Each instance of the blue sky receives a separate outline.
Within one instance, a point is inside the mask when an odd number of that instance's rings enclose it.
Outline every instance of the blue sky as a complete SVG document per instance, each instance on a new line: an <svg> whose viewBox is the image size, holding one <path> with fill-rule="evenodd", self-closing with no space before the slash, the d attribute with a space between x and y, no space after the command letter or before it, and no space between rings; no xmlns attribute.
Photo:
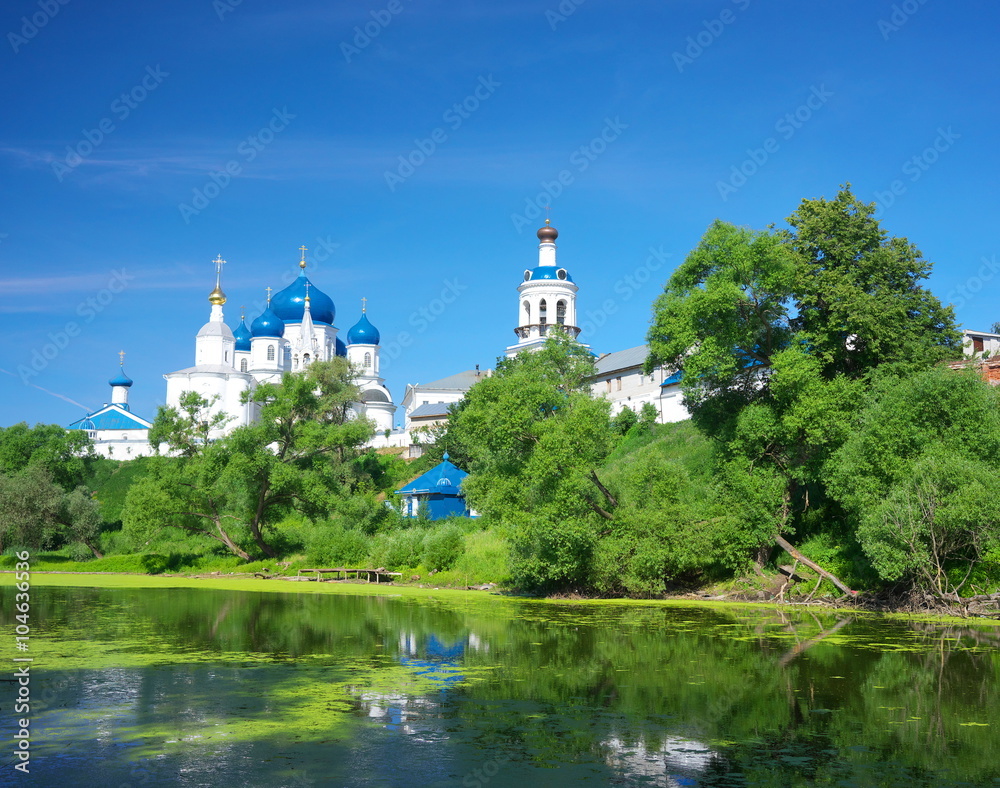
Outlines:
<svg viewBox="0 0 1000 788"><path fill-rule="evenodd" d="M334 299L343 332L359 318L362 296L383 338L383 369L397 401L408 383L427 382L479 364L486 369L512 340L521 272L537 260L536 231L548 201L559 238L559 259L579 285L580 338L601 353L642 344L661 285L715 217L758 228L782 223L803 198L831 197L848 180L861 198L880 201L884 227L913 241L935 265L929 284L969 328L984 329L1000 318L997 239L998 9L995 3L709 0L472 3L416 0L266 3L255 0L204 0L149 3L18 0L5 4L0 20L4 118L0 127L0 329L5 337L0 390L3 423L69 423L108 400L120 350L126 350L133 410L152 419L166 392L162 374L193 364L194 335L208 317L216 254L225 257L226 321L235 326L244 303L250 320L259 313L266 285L279 289L297 272L298 246L309 247L311 280Z"/></svg>

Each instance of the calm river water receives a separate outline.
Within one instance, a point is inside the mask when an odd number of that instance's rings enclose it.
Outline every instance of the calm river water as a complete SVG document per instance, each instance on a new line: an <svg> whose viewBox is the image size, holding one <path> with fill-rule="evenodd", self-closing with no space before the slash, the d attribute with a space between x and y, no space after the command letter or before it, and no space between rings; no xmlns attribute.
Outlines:
<svg viewBox="0 0 1000 788"><path fill-rule="evenodd" d="M47 587L38 575L31 591L30 778L13 771L11 702L14 613L13 587L0 585L0 615L8 660L1 704L5 729L0 784L118 788L122 786L565 786L1000 786L1000 704L998 698L1000 629L814 611L657 605L563 604L471 595L405 596L328 593L265 593L219 589Z"/></svg>

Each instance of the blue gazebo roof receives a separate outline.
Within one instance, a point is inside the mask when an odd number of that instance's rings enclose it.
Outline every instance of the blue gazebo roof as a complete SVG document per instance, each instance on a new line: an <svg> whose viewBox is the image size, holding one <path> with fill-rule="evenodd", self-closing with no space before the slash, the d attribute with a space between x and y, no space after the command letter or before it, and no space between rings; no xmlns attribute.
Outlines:
<svg viewBox="0 0 1000 788"><path fill-rule="evenodd" d="M446 452L441 463L395 492L404 495L441 493L439 494L461 496L460 486L469 473L460 469L449 461L448 455Z"/></svg>

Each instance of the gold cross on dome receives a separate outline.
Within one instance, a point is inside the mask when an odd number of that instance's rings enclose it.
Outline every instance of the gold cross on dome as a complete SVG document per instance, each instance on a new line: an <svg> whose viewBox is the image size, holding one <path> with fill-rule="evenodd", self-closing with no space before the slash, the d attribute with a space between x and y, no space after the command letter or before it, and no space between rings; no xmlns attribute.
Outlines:
<svg viewBox="0 0 1000 788"><path fill-rule="evenodd" d="M305 268L306 266L305 254L307 249L304 245L300 247L301 255L300 264L299 262L300 268Z"/></svg>
<svg viewBox="0 0 1000 788"><path fill-rule="evenodd" d="M119 351L120 361L120 365L123 366L124 359L125 355L125 351L123 350Z"/></svg>
<svg viewBox="0 0 1000 788"><path fill-rule="evenodd" d="M363 313L366 312L366 307L367 299L366 297L362 297L363 310L362 308Z"/></svg>
<svg viewBox="0 0 1000 788"><path fill-rule="evenodd" d="M265 289L267 293L267 300L269 306L271 299L271 294L274 290L269 286L265 288Z"/></svg>
<svg viewBox="0 0 1000 788"><path fill-rule="evenodd" d="M550 216L551 206L546 205L545 209L546 213L546 219L545 221L546 225L550 225Z"/></svg>
<svg viewBox="0 0 1000 788"><path fill-rule="evenodd" d="M221 268L227 261L221 258L221 254L218 254L216 259L213 261L216 265L217 272L221 272Z"/></svg>

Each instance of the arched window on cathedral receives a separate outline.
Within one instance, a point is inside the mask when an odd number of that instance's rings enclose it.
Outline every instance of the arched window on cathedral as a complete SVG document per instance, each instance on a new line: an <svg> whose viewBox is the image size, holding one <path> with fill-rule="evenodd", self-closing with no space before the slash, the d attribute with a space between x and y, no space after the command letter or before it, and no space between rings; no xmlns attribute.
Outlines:
<svg viewBox="0 0 1000 788"><path fill-rule="evenodd" d="M566 321L566 302L562 300L557 301L556 314L556 322L560 325L564 325Z"/></svg>
<svg viewBox="0 0 1000 788"><path fill-rule="evenodd" d="M372 365L372 358L370 352L366 352L364 356L364 367L369 369Z"/></svg>
<svg viewBox="0 0 1000 788"><path fill-rule="evenodd" d="M539 303L539 325L547 325L547 304L545 299L541 299Z"/></svg>
<svg viewBox="0 0 1000 788"><path fill-rule="evenodd" d="M247 359L243 358L240 363L240 371L244 373L247 372L248 366Z"/></svg>
<svg viewBox="0 0 1000 788"><path fill-rule="evenodd" d="M525 300L522 305L523 311L523 316L522 325L529 325L531 322L531 311L530 302L527 300Z"/></svg>
<svg viewBox="0 0 1000 788"><path fill-rule="evenodd" d="M307 366L310 362L310 354L307 353L303 355L302 363L303 367Z"/></svg>
<svg viewBox="0 0 1000 788"><path fill-rule="evenodd" d="M267 352L267 361L275 361L275 345L268 345Z"/></svg>

